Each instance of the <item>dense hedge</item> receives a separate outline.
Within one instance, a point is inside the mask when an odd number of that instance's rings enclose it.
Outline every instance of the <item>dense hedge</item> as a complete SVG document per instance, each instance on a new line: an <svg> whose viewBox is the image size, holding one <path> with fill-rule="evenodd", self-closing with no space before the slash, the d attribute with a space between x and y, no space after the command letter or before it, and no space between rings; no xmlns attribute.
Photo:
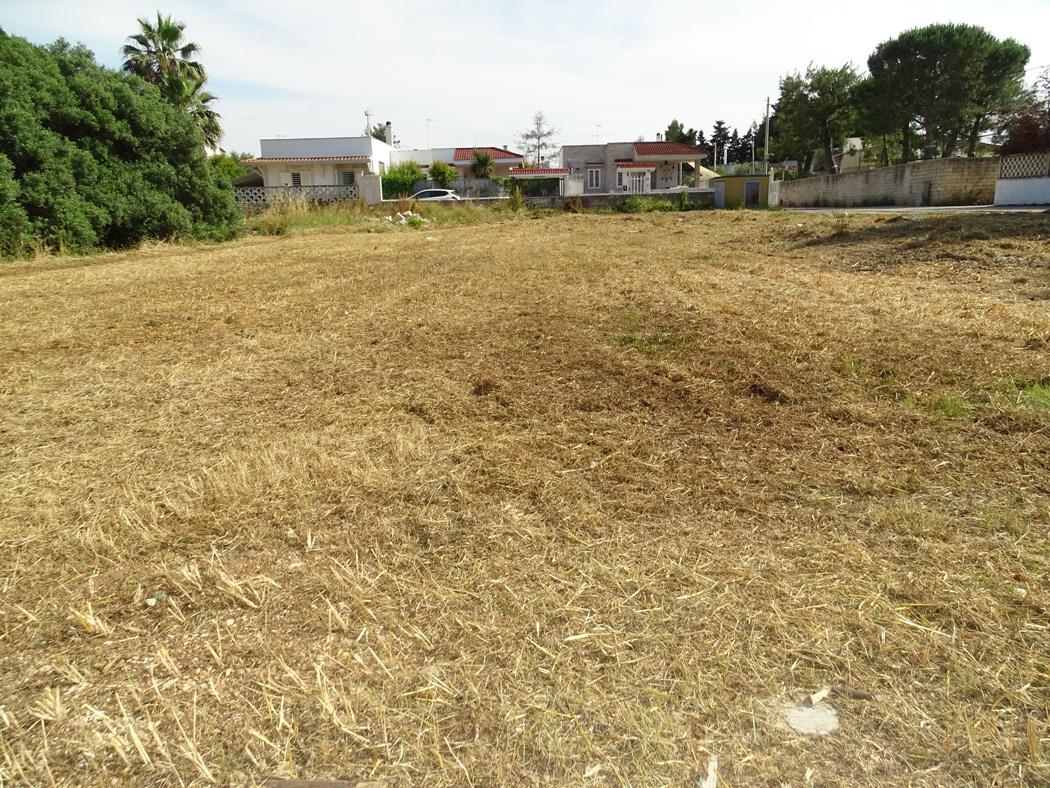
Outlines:
<svg viewBox="0 0 1050 788"><path fill-rule="evenodd" d="M130 247L148 239L188 238L223 240L233 237L244 224L228 179L208 163L199 129L188 115L163 100L157 89L138 78L98 66L91 51L62 40L43 48L0 31L0 255L19 255L36 245L82 252Z"/></svg>

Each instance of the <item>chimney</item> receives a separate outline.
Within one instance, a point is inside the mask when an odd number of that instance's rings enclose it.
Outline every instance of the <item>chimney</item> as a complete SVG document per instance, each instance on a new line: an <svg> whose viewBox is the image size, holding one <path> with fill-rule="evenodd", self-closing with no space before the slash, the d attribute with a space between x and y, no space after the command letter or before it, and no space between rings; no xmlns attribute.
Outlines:
<svg viewBox="0 0 1050 788"><path fill-rule="evenodd" d="M393 146L393 137L392 124L389 120L385 124L385 140L388 145Z"/></svg>
<svg viewBox="0 0 1050 788"><path fill-rule="evenodd" d="M663 134L658 132L656 135L656 141L661 142L659 141L663 141Z"/></svg>
<svg viewBox="0 0 1050 788"><path fill-rule="evenodd" d="M507 151L509 150L509 146L505 144L503 147L504 150Z"/></svg>

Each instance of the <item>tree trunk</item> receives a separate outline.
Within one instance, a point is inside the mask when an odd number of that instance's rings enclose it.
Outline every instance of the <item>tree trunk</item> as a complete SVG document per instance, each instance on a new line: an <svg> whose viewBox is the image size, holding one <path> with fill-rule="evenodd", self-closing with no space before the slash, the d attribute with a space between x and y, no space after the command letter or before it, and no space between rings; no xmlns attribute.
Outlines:
<svg viewBox="0 0 1050 788"><path fill-rule="evenodd" d="M823 124L821 128L821 140L827 168L830 174L838 174L838 169L835 164L832 149L831 142L830 131L826 124Z"/></svg>
<svg viewBox="0 0 1050 788"><path fill-rule="evenodd" d="M925 137L923 143L923 147L922 160L929 160L935 158L935 137L933 123L928 119L923 119L923 129Z"/></svg>
<svg viewBox="0 0 1050 788"><path fill-rule="evenodd" d="M967 157L976 157L976 146L979 140L980 132L980 127L984 120L985 115L979 114L975 119L969 135L967 151Z"/></svg>

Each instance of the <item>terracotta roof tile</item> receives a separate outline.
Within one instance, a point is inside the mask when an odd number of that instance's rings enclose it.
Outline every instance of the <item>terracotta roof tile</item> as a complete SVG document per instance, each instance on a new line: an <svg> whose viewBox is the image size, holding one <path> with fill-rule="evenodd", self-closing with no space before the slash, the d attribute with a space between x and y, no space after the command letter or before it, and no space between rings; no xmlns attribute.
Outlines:
<svg viewBox="0 0 1050 788"><path fill-rule="evenodd" d="M616 164L616 169L655 169L654 163L650 162L620 162Z"/></svg>
<svg viewBox="0 0 1050 788"><path fill-rule="evenodd" d="M643 143L634 143L635 155L648 156L699 154L707 154L706 150L676 142L645 142Z"/></svg>
<svg viewBox="0 0 1050 788"><path fill-rule="evenodd" d="M571 174L571 169L567 168L532 168L528 169L518 168L511 168L509 171L510 176L521 175Z"/></svg>
<svg viewBox="0 0 1050 788"><path fill-rule="evenodd" d="M369 156L328 156L324 157L290 157L268 158L252 158L239 161L242 164L293 162L327 162L360 161L365 162L369 161Z"/></svg>
<svg viewBox="0 0 1050 788"><path fill-rule="evenodd" d="M483 147L479 146L471 148L457 148L453 156L454 161L469 161L473 160L473 151L478 150L490 153L494 160L509 159L523 159L522 154L509 151L502 148L494 147Z"/></svg>

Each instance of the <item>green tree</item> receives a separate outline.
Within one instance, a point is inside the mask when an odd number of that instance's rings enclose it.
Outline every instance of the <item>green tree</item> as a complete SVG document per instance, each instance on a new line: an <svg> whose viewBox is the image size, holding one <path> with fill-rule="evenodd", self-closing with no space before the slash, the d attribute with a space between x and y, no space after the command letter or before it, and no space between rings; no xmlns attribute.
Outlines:
<svg viewBox="0 0 1050 788"><path fill-rule="evenodd" d="M6 254L18 253L16 234L47 246L80 252L132 246L148 238L163 239L186 237L220 240L230 238L244 226L228 180L206 161L201 133L191 118L163 98L158 88L132 76L100 67L89 50L60 40L46 48L0 33L0 213L12 219L17 232L4 232L3 249Z"/></svg>
<svg viewBox="0 0 1050 788"><path fill-rule="evenodd" d="M889 91L886 84L868 77L858 82L853 91L853 98L856 115L856 130L864 139L864 159L879 166L906 163L914 159L914 142L917 137L913 118L902 106L898 97Z"/></svg>
<svg viewBox="0 0 1050 788"><path fill-rule="evenodd" d="M144 18L139 18L140 31L127 38L128 42L122 48L121 53L125 58L123 68L148 82L163 87L171 77L202 83L206 78L203 66L193 58L200 54L200 46L191 42L183 42L185 23L173 21L170 15L165 17L158 10L155 24Z"/></svg>
<svg viewBox="0 0 1050 788"><path fill-rule="evenodd" d="M877 93L883 96L892 96L894 105L920 126L923 133L923 158L953 155L960 139L965 139L972 156L981 133L993 125L993 120L1019 93L1025 67L1030 56L1029 48L1011 39L999 41L981 27L958 24L938 24L906 31L896 38L881 43L868 59L868 68Z"/></svg>
<svg viewBox="0 0 1050 788"><path fill-rule="evenodd" d="M442 188L447 188L458 178L458 174L455 168L443 161L436 161L430 166L428 174L430 178Z"/></svg>
<svg viewBox="0 0 1050 788"><path fill-rule="evenodd" d="M676 142L692 146L696 146L698 133L694 128L686 129L677 119L673 119L666 129L664 136L665 141Z"/></svg>
<svg viewBox="0 0 1050 788"><path fill-rule="evenodd" d="M808 171L814 147L820 150L826 172L837 172L832 149L842 146L855 121L852 92L859 78L851 63L835 70L810 64L805 75L791 74L781 80L781 94L776 106L778 134L782 136L778 141L778 148L791 150L795 158L808 161L804 171Z"/></svg>
<svg viewBox="0 0 1050 788"><path fill-rule="evenodd" d="M165 80L163 92L170 102L184 111L193 119L204 137L206 147L212 150L217 150L223 135L223 130L220 123L221 117L211 105L218 97L202 89L205 83L171 76Z"/></svg>
<svg viewBox="0 0 1050 788"><path fill-rule="evenodd" d="M521 147L527 156L531 156L531 163L536 166L549 157L558 147L555 139L560 130L549 125L542 111L537 111L533 117L533 125L528 129L517 136L516 141Z"/></svg>
<svg viewBox="0 0 1050 788"><path fill-rule="evenodd" d="M495 171L494 159L491 153L487 151L479 149L473 149L473 158L470 167L471 173L477 178L491 178Z"/></svg>
<svg viewBox="0 0 1050 788"><path fill-rule="evenodd" d="M386 128L385 124L377 123L370 129L370 136L382 142L386 142ZM401 145L401 141L395 137L392 137L392 142L394 147L398 147Z"/></svg>
<svg viewBox="0 0 1050 788"><path fill-rule="evenodd" d="M239 162L253 157L251 154L232 151L228 153L222 152L209 156L209 162L213 167L227 178L232 179L249 174L251 170L245 167L241 166Z"/></svg>
<svg viewBox="0 0 1050 788"><path fill-rule="evenodd" d="M714 149L713 155L717 156L717 160L712 163L716 165L725 159L725 153L730 140L730 133L728 128L724 121L716 120L713 127L710 143Z"/></svg>
<svg viewBox="0 0 1050 788"><path fill-rule="evenodd" d="M129 37L121 52L124 57L123 69L157 86L167 100L189 114L201 130L207 147L213 150L218 148L223 132L220 122L221 117L210 104L218 98L203 89L208 77L203 67L195 58L201 53L198 44L183 41L185 24L173 20L171 16L163 16L158 12L155 24L146 18L137 19L141 30Z"/></svg>

